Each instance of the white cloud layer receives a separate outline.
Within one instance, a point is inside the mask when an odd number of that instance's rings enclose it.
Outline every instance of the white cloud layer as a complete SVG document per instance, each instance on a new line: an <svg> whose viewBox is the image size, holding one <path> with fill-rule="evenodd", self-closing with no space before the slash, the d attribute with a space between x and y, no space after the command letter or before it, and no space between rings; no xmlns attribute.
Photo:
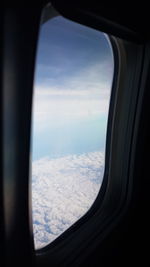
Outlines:
<svg viewBox="0 0 150 267"><path fill-rule="evenodd" d="M100 152L91 152L86 154L76 155L71 155L56 159L43 158L32 163L32 189L33 211L33 223L35 248L38 249L50 243L66 230L88 211L96 198L100 188L103 177L104 165L104 155Z"/></svg>
<svg viewBox="0 0 150 267"><path fill-rule="evenodd" d="M48 126L47 121L56 121L68 119L81 118L91 116L103 115L108 113L109 104L111 89L112 82L113 70L112 62L104 61L105 62L95 63L87 66L75 72L71 75L68 74L66 78L63 74L60 78L60 81L56 79L48 78L44 80L43 84L35 83L34 90L33 117L33 124L36 125L36 130L44 130Z"/></svg>
<svg viewBox="0 0 150 267"><path fill-rule="evenodd" d="M33 108L33 124L35 128L36 126L36 131L45 131L50 123L51 122L56 122L70 120L79 119L92 117L96 116L100 116L108 113L109 105L109 96L110 92L107 90L100 91L100 93L96 90L89 94L88 90L84 91L85 90L74 91L76 90L62 90L46 88L40 89L36 88L35 92Z"/></svg>

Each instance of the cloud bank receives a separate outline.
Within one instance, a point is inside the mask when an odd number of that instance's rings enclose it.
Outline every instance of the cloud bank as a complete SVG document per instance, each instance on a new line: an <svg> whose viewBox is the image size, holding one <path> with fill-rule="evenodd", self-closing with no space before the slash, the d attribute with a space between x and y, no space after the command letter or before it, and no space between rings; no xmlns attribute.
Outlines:
<svg viewBox="0 0 150 267"><path fill-rule="evenodd" d="M55 77L55 74L51 75L44 79L43 83L35 83L34 88L33 118L33 122L36 127L36 132L38 127L40 130L46 129L48 121L53 121L54 119L58 121L62 120L71 119L87 118L90 116L100 116L104 114L108 114L110 95L111 91L113 67L111 62L105 60L104 62L94 63L89 66L83 67L81 69L74 71L66 76L60 75L60 77ZM56 71L57 69L55 65Z"/></svg>
<svg viewBox="0 0 150 267"><path fill-rule="evenodd" d="M54 240L73 224L88 211L96 198L102 182L104 167L104 155L100 152L89 152L89 153L78 155L69 155L61 158L55 159L43 158L32 163L32 190L33 212L33 223L35 247L37 249L41 248L50 243Z"/></svg>

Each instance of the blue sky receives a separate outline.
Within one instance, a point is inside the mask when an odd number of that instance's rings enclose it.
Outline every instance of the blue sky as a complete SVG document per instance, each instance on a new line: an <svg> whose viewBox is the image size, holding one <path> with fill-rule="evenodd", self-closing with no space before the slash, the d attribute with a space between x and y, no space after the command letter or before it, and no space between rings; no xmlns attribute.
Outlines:
<svg viewBox="0 0 150 267"><path fill-rule="evenodd" d="M37 54L34 89L33 116L33 160L48 156L52 158L58 157L69 154L79 154L87 152L104 150L105 144L107 121L109 102L113 73L113 57L109 42L104 34L97 31L70 21L59 16L50 20L41 26L40 36Z"/></svg>

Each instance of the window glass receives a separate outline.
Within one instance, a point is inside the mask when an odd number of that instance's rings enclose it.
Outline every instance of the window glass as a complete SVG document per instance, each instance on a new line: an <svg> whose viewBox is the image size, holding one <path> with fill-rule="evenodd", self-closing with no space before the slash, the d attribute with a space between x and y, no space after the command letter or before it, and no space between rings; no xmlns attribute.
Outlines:
<svg viewBox="0 0 150 267"><path fill-rule="evenodd" d="M32 202L33 218L34 240L36 249L42 248L53 241L87 212L94 202L98 194L103 180L107 123L110 97L114 66L112 50L108 37L103 33L68 20L60 16L56 16L41 25L37 54L35 74L32 122Z"/></svg>

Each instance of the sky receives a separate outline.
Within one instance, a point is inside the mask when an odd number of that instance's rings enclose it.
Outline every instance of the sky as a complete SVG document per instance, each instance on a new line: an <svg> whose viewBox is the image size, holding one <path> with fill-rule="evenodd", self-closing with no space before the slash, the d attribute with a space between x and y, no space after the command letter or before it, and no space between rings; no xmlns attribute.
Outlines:
<svg viewBox="0 0 150 267"><path fill-rule="evenodd" d="M113 73L113 56L110 44L106 35L95 30L70 21L60 16L58 16L41 25L37 54L34 85L32 129L32 166L33 222L35 247L40 248L51 242L76 221L86 213L93 203L99 191L103 176L105 151L107 123ZM64 219L63 214L67 207L67 211Z"/></svg>

